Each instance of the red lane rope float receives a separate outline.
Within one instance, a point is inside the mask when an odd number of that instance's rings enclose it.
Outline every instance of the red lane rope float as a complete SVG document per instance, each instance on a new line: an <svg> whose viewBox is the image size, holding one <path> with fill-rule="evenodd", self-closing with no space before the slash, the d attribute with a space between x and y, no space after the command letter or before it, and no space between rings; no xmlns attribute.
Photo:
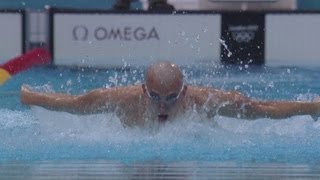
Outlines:
<svg viewBox="0 0 320 180"><path fill-rule="evenodd" d="M51 59L51 54L46 49L40 48L35 48L20 56L12 59L2 65L0 65L0 85L1 85L8 80L11 76L28 69L36 65L42 65L50 63Z"/></svg>

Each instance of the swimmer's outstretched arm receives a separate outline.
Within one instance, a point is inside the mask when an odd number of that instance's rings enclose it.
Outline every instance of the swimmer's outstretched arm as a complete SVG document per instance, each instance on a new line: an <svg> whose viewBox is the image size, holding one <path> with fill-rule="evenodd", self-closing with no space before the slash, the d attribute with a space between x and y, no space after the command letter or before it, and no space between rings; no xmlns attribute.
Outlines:
<svg viewBox="0 0 320 180"><path fill-rule="evenodd" d="M50 110L60 111L64 111L77 114L87 114L103 112L109 112L114 110L117 104L118 100L118 95L116 91L112 89L98 89L94 90L82 95L73 95L57 93L49 93L35 92L25 85L21 86L21 101L23 104L40 106Z"/></svg>
<svg viewBox="0 0 320 180"><path fill-rule="evenodd" d="M231 92L227 93L224 93L220 96L222 100L221 102L227 102L222 104L218 109L218 114L228 116L240 118L251 119L263 118L280 119L286 118L297 115L309 115L314 118L320 116L320 102L310 102L288 101L260 101L251 99L237 92Z"/></svg>
<svg viewBox="0 0 320 180"><path fill-rule="evenodd" d="M314 118L318 117L320 114L320 102L311 102L279 101L272 101L266 102L256 101L252 101L250 106L246 108L248 112L247 115L249 117L255 118L255 116L265 117L269 118L278 119L286 118L297 115L309 115L313 117Z"/></svg>

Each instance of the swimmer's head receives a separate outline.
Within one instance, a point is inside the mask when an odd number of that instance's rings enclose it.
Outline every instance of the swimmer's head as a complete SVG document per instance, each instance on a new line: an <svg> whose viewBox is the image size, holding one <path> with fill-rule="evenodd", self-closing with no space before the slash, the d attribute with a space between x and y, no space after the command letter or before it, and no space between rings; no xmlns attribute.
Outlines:
<svg viewBox="0 0 320 180"><path fill-rule="evenodd" d="M182 88L183 84L183 75L180 69L177 65L172 63L168 61L161 61L150 65L147 69L145 75L145 83L147 87L151 90L151 88L155 88L159 93L166 93L172 91L180 90Z"/></svg>
<svg viewBox="0 0 320 180"><path fill-rule="evenodd" d="M149 66L146 71L145 76L145 83L143 86L144 93L148 95L150 100L151 104L158 115L160 120L165 120L175 111L175 107L180 99L184 97L187 88L183 84L183 75L180 69L177 65L172 63L168 61L159 61Z"/></svg>

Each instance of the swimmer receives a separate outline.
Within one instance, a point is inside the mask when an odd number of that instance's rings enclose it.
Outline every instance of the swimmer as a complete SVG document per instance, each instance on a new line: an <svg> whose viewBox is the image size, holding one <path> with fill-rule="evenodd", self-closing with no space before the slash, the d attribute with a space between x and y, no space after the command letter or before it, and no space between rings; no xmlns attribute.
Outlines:
<svg viewBox="0 0 320 180"><path fill-rule="evenodd" d="M277 119L281 119L297 115L310 115L314 117L318 116L320 112L320 102L270 101L262 101L251 99L235 91L229 92L209 87L197 87L184 84L183 75L180 69L177 65L167 61L160 61L151 65L146 69L145 76L145 83L138 85L133 85L124 87L104 88L96 89L84 94L78 95L73 95L57 93L50 93L34 92L26 85L21 86L21 101L23 104L40 106L50 110L61 111L77 114L87 114L113 112L117 115L125 126L143 126L148 120L163 123L173 120L190 110L203 114L209 119L217 115L247 119L268 118Z"/></svg>

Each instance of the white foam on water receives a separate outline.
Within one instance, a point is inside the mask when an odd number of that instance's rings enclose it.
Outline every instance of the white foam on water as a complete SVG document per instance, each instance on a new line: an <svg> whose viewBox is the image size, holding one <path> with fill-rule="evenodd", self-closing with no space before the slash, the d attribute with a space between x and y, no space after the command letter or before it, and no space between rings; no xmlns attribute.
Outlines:
<svg viewBox="0 0 320 180"><path fill-rule="evenodd" d="M129 128L122 125L117 117L111 114L81 115L75 115L64 112L59 112L49 111L40 107L33 107L32 109L34 114L38 120L38 124L42 134L47 138L51 138L57 141L72 140L76 140L80 143L90 143L94 142L99 143L122 144L143 143L168 145L177 144L188 144L206 142L209 148L211 144L213 147L229 145L230 146L242 146L244 142L255 141L254 143L260 143L255 140L262 138L266 138L270 140L274 138L282 139L309 138L308 136L320 135L319 126L319 121L315 122L310 116L295 116L290 118L278 120L270 119L247 120L217 116L210 120L205 119L197 114L191 112L186 115L164 125L156 125L153 127L144 128L138 127Z"/></svg>
<svg viewBox="0 0 320 180"><path fill-rule="evenodd" d="M118 118L112 114L76 115L64 112L50 111L40 107L33 106L29 111L17 111L0 109L2 116L0 121L1 137L0 148L4 152L0 154L0 158L27 159L37 158L41 159L96 158L127 159L135 160L152 158L169 159L201 160L220 159L224 160L237 159L248 161L260 159L280 159L284 157L306 161L315 156L316 150L320 148L320 121L315 121L309 116L295 116L290 118L278 120L270 119L247 120L217 116L212 119L208 120L197 114L191 112L186 115L164 125L157 125L152 128L129 127L123 127ZM299 156L303 152L305 156Z"/></svg>

